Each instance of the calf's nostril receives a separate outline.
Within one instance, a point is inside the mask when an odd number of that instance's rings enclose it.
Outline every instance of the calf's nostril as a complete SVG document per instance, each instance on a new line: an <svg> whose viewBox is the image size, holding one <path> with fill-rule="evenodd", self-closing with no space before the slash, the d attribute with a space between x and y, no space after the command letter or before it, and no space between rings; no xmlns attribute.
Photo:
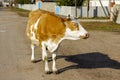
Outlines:
<svg viewBox="0 0 120 80"><path fill-rule="evenodd" d="M86 34L84 39L90 38L89 37L89 33Z"/></svg>
<svg viewBox="0 0 120 80"><path fill-rule="evenodd" d="M89 37L89 33L87 33L86 35L87 39Z"/></svg>

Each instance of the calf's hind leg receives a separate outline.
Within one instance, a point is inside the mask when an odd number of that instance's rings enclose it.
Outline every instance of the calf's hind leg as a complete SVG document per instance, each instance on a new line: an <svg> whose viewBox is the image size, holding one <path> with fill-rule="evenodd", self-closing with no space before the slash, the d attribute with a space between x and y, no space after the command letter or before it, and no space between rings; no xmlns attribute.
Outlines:
<svg viewBox="0 0 120 80"><path fill-rule="evenodd" d="M45 63L45 72L46 74L50 74L51 72L48 65L48 58L46 48L46 46L43 42L42 44L42 58Z"/></svg>
<svg viewBox="0 0 120 80"><path fill-rule="evenodd" d="M33 44L31 44L32 55L31 56L31 60L34 64L35 61L34 54L35 45Z"/></svg>

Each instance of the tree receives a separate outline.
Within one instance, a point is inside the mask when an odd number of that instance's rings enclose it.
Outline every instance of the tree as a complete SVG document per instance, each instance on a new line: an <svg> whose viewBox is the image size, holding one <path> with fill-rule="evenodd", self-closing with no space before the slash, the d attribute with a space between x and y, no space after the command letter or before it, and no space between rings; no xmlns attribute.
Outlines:
<svg viewBox="0 0 120 80"><path fill-rule="evenodd" d="M81 6L85 0L59 0L55 0L57 4L57 5L62 6L75 6L75 1L76 1L76 5L79 6Z"/></svg>
<svg viewBox="0 0 120 80"><path fill-rule="evenodd" d="M85 0L55 0L57 4L57 5L62 6L75 6L75 17L77 17L77 6L82 6L82 5Z"/></svg>
<svg viewBox="0 0 120 80"><path fill-rule="evenodd" d="M17 0L17 3L20 4L30 4L31 2L31 0Z"/></svg>
<svg viewBox="0 0 120 80"><path fill-rule="evenodd" d="M18 0L14 0L14 3L17 4L18 2Z"/></svg>

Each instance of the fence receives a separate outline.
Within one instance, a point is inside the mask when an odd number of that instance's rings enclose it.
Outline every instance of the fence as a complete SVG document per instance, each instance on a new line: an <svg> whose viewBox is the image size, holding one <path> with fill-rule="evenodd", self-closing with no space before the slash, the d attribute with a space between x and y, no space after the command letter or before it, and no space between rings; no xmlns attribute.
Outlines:
<svg viewBox="0 0 120 80"><path fill-rule="evenodd" d="M24 9L32 11L38 9L38 6L34 4L18 4L18 8Z"/></svg>
<svg viewBox="0 0 120 80"><path fill-rule="evenodd" d="M55 9L56 3L52 2L39 2L41 3L31 4L21 4L23 5L19 4L18 3L18 8L20 8L33 11L39 8L45 10L53 12L55 12Z"/></svg>
<svg viewBox="0 0 120 80"><path fill-rule="evenodd" d="M77 7L77 17L87 17L88 14L88 17L106 17L106 16L102 8L103 7L95 6L97 7L93 6L92 5L89 9L89 11L87 14L87 10L88 8L83 6L81 7ZM75 16L75 7L67 6L56 6L56 14L63 15L65 16L70 15ZM108 17L110 15L110 11L109 7L105 6L107 7L104 7L105 11L107 14Z"/></svg>
<svg viewBox="0 0 120 80"><path fill-rule="evenodd" d="M45 3L41 2L43 3L39 4L40 9L43 9L48 11L55 12L57 14L67 16L68 14L74 16L75 16L75 7L67 6L56 6L56 4L51 2L43 2ZM102 8L103 7L95 6L97 7L93 6L90 6L88 14L87 12L87 7L81 6L83 7L77 7L77 17L87 17L87 14L89 18L90 17L106 17L106 16ZM31 11L38 9L38 5L34 4L26 4L20 5L19 3L18 8L20 8L29 10L33 10ZM107 7L104 7L105 11L107 14L108 17L110 15L110 11L109 7L105 6Z"/></svg>

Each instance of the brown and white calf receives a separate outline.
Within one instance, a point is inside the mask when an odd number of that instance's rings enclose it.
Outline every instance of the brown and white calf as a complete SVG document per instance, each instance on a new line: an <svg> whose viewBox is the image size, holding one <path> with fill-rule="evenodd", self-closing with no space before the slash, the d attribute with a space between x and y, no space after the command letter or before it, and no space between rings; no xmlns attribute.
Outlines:
<svg viewBox="0 0 120 80"><path fill-rule="evenodd" d="M31 48L32 50L31 61L35 61L34 54L34 49L36 45L40 45L42 49L42 58L44 62L45 60L45 72L48 73L50 72L50 70L48 66L47 51L47 50L52 53L52 61L53 59L52 71L56 73L57 72L56 63L56 51L58 47L62 40L67 39L72 40L85 39L89 37L89 35L87 31L81 26L78 20L74 19L61 18L61 17L55 15L55 14L45 11L41 10L37 10L35 11L34 11L29 14L29 18L27 26L27 35L31 41Z"/></svg>

